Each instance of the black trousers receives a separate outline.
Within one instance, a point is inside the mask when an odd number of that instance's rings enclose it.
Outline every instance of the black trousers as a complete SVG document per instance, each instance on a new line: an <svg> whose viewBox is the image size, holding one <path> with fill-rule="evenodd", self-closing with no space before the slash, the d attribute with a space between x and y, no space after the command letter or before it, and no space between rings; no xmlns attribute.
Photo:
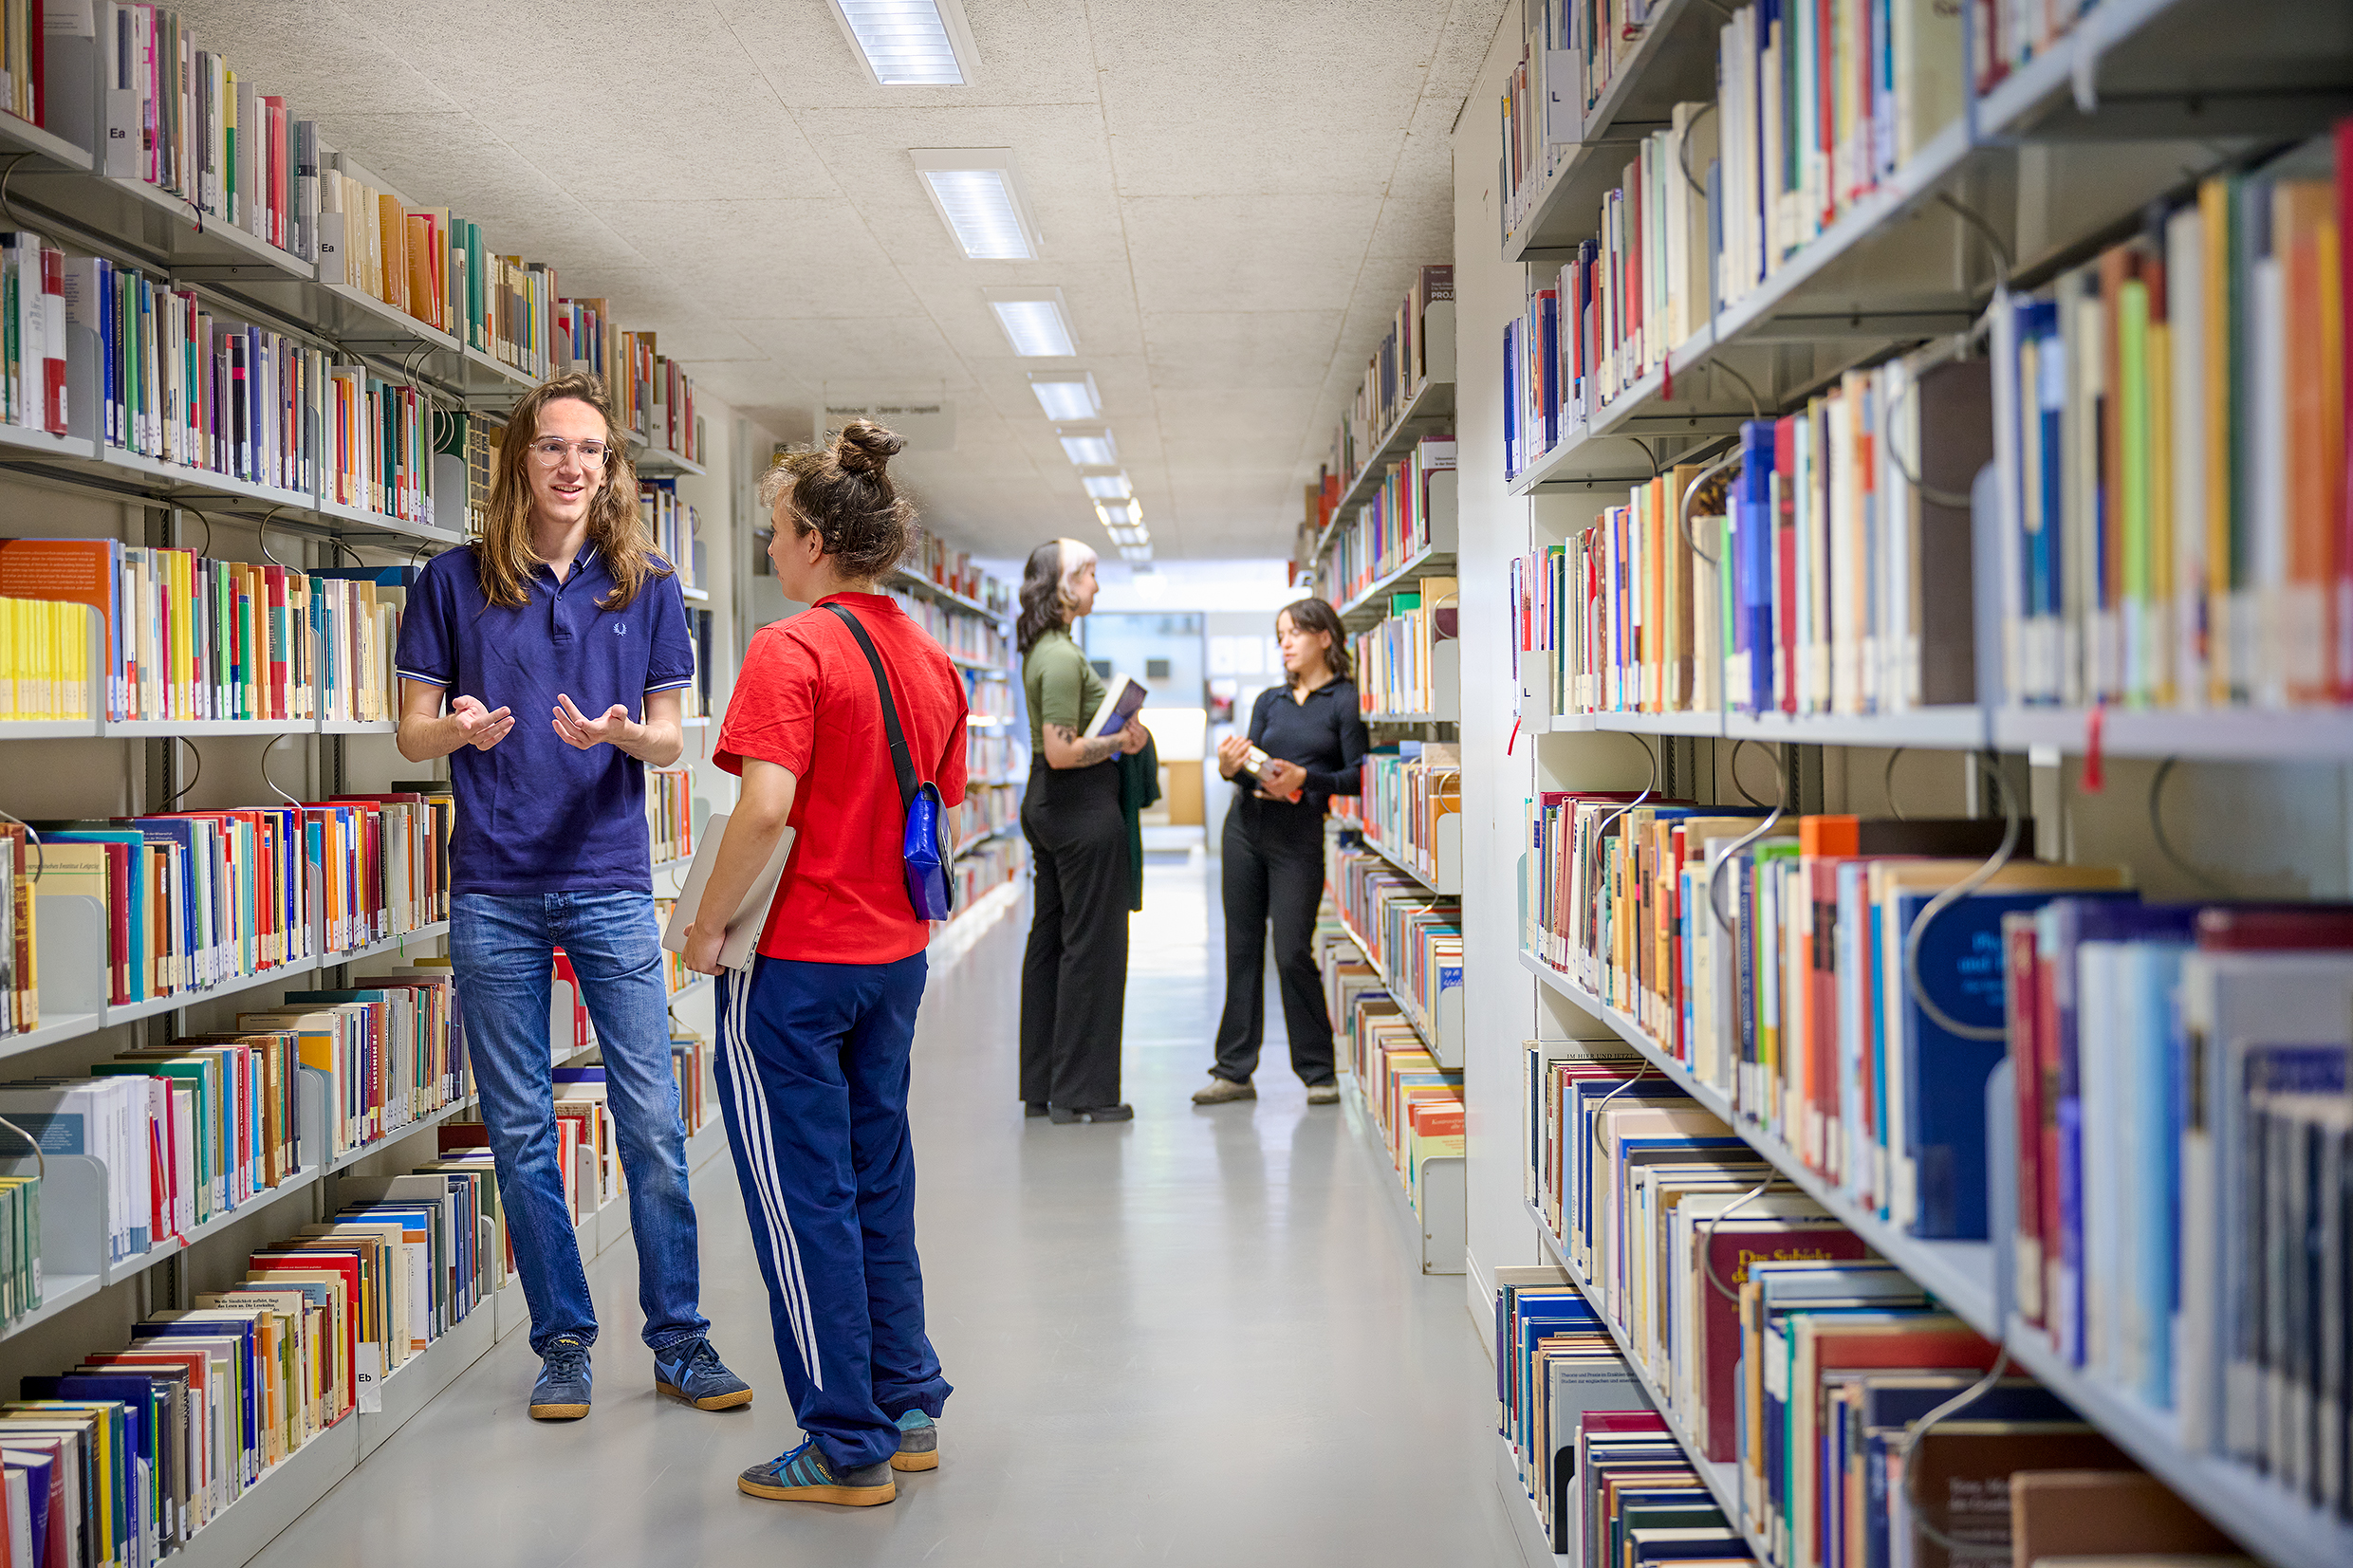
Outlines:
<svg viewBox="0 0 2353 1568"><path fill-rule="evenodd" d="M1222 840L1222 882L1227 956L1226 997L1215 1043L1214 1076L1241 1083L1250 1079L1257 1067L1264 1026L1264 973L1267 928L1271 922L1275 961L1293 1069L1311 1087L1336 1082L1334 1038L1311 943L1324 881L1323 814L1306 806L1243 797L1227 813Z"/></svg>
<svg viewBox="0 0 2353 1568"><path fill-rule="evenodd" d="M1022 1099L1077 1109L1119 1104L1133 869L1120 801L1119 767L1114 761L1078 769L1054 769L1035 759L1021 810L1022 829L1034 854L1034 916L1024 961L1020 1022Z"/></svg>

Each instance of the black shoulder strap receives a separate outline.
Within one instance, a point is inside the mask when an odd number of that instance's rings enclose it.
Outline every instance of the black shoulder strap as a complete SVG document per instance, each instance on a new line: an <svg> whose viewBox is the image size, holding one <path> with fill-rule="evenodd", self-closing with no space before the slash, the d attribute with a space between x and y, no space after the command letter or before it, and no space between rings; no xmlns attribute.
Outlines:
<svg viewBox="0 0 2353 1568"><path fill-rule="evenodd" d="M903 807L912 810L918 784L917 776L897 710L885 671L878 652L859 618L846 607L837 602L824 605L847 624L860 645L872 671L879 693Z"/></svg>

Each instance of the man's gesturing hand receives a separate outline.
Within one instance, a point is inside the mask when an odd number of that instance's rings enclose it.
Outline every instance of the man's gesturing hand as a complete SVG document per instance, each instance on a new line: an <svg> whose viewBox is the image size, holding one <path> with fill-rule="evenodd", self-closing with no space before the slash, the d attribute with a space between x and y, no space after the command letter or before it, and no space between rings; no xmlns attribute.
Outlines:
<svg viewBox="0 0 2353 1568"><path fill-rule="evenodd" d="M471 695L459 695L451 704L450 718L463 736L460 744L472 746L478 750L489 751L512 730L514 721L509 709L503 706L495 710L486 710L480 700Z"/></svg>
<svg viewBox="0 0 2353 1568"><path fill-rule="evenodd" d="M587 750L601 744L619 744L636 737L639 727L630 719L625 706L615 704L595 719L585 716L565 694L559 694L559 706L552 710L553 727L562 738L576 748Z"/></svg>

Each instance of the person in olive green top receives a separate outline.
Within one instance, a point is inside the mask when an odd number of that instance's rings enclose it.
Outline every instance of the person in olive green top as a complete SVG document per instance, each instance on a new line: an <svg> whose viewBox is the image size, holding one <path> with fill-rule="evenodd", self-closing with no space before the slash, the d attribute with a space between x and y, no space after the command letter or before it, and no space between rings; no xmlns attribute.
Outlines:
<svg viewBox="0 0 2353 1568"><path fill-rule="evenodd" d="M1097 592L1095 553L1080 542L1058 538L1033 550L1025 569L1016 631L1032 747L1031 769L1021 811L1022 828L1034 855L1035 909L1022 973L1020 1091L1028 1116L1049 1116L1056 1123L1132 1120L1132 1109L1119 1099L1132 874L1116 758L1143 751L1150 736L1136 719L1115 736L1082 738L1081 732L1104 696L1104 687L1069 634L1070 622L1090 611Z"/></svg>

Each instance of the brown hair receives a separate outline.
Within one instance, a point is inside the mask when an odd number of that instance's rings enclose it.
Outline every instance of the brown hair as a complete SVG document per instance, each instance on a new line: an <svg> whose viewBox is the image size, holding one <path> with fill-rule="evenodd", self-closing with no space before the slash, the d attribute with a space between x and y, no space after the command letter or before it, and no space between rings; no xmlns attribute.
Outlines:
<svg viewBox="0 0 2353 1568"><path fill-rule="evenodd" d="M1016 622L1016 649L1024 657L1047 632L1067 626L1073 618L1068 584L1075 574L1098 559L1092 548L1076 540L1058 538L1037 546L1028 559L1018 597L1020 608Z"/></svg>
<svg viewBox="0 0 2353 1568"><path fill-rule="evenodd" d="M1278 612L1277 622L1284 616L1289 616L1296 629L1308 634L1329 634L1330 641L1325 659L1336 679L1352 680L1352 662L1346 633L1333 606L1320 598L1309 597L1294 602ZM1295 686L1299 677L1294 673L1288 683Z"/></svg>
<svg viewBox="0 0 2353 1568"><path fill-rule="evenodd" d="M510 413L499 452L482 536L473 544L481 589L487 601L514 608L529 602L529 577L540 560L534 552L529 518L533 492L526 468L537 434L540 411L548 403L565 399L583 401L600 414L607 432L604 483L592 499L587 519L587 536L601 553L614 587L599 603L606 610L630 604L648 578L672 575L673 568L657 554L639 511L637 480L624 438L599 378L577 373L549 378L525 395Z"/></svg>
<svg viewBox="0 0 2353 1568"><path fill-rule="evenodd" d="M837 572L851 581L878 579L901 562L914 544L915 507L899 494L887 471L887 461L904 448L904 438L874 421L856 417L829 441L812 449L782 453L760 481L760 503L771 512L785 502L797 537L820 534L823 554L835 557Z"/></svg>

